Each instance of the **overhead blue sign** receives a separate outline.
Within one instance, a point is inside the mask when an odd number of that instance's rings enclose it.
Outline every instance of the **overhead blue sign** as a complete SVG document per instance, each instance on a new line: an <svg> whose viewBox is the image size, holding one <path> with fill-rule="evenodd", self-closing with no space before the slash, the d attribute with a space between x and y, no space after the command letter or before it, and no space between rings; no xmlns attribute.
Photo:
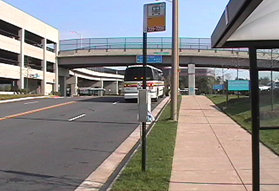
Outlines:
<svg viewBox="0 0 279 191"><path fill-rule="evenodd" d="M231 91L246 91L250 90L250 84L249 80L228 80L228 90Z"/></svg>
<svg viewBox="0 0 279 191"><path fill-rule="evenodd" d="M224 90L224 84L215 84L213 87L214 90Z"/></svg>
<svg viewBox="0 0 279 191"><path fill-rule="evenodd" d="M163 61L163 56L161 55L148 55L147 58L147 63L162 63ZM139 56L137 56L136 59L136 63L143 63L143 56L141 55Z"/></svg>

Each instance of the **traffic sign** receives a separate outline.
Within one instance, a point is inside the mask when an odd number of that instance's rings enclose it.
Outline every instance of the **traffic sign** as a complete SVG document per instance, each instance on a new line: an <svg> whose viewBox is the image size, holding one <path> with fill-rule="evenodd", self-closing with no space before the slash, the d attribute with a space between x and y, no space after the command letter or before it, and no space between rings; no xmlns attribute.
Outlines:
<svg viewBox="0 0 279 191"><path fill-rule="evenodd" d="M213 87L214 90L224 90L224 84L215 84Z"/></svg>
<svg viewBox="0 0 279 191"><path fill-rule="evenodd" d="M148 55L147 58L147 63L161 63L163 62L163 58L162 55ZM136 57L136 63L143 63L143 56L141 55L137 56Z"/></svg>
<svg viewBox="0 0 279 191"><path fill-rule="evenodd" d="M162 2L158 3L144 4L144 27L143 31L146 32L156 32L165 31L166 29L166 4L165 2Z"/></svg>
<svg viewBox="0 0 279 191"><path fill-rule="evenodd" d="M228 80L228 90L231 91L246 91L250 90L250 84L249 80Z"/></svg>

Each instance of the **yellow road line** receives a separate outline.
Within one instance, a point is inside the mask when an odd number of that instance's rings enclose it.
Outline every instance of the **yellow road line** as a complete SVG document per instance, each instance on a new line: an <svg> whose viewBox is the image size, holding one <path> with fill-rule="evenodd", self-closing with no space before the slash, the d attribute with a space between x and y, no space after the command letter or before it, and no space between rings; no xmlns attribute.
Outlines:
<svg viewBox="0 0 279 191"><path fill-rule="evenodd" d="M33 110L21 113L11 115L0 118L0 121L13 118L21 116L30 114L46 110L54 108L63 106L71 104L76 103L76 101L70 101L72 102L68 102L59 104L46 107Z"/></svg>

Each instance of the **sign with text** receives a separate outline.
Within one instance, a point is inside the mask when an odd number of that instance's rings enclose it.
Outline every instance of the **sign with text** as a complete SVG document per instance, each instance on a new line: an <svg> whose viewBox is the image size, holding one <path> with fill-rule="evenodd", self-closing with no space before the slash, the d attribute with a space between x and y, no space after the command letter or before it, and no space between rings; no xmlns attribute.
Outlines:
<svg viewBox="0 0 279 191"><path fill-rule="evenodd" d="M165 2L161 2L159 3L145 4L144 7L144 32L156 32L165 31L166 29L166 4Z"/></svg>
<svg viewBox="0 0 279 191"><path fill-rule="evenodd" d="M147 58L147 63L162 63L163 61L163 57L160 55L148 55ZM143 63L143 56L141 55L139 56L137 56L136 59L136 63Z"/></svg>
<svg viewBox="0 0 279 191"><path fill-rule="evenodd" d="M215 84L213 87L214 90L224 90L224 84Z"/></svg>
<svg viewBox="0 0 279 191"><path fill-rule="evenodd" d="M250 84L249 80L228 80L228 90L231 91L249 91L250 89Z"/></svg>

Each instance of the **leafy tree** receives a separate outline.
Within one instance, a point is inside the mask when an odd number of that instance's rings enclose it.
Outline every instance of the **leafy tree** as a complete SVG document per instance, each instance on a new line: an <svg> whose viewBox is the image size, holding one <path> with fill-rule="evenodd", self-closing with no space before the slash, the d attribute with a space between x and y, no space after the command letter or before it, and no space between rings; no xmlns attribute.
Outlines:
<svg viewBox="0 0 279 191"><path fill-rule="evenodd" d="M270 79L267 77L261 77L259 80L259 84L264 86L269 84L267 83L270 83Z"/></svg>

